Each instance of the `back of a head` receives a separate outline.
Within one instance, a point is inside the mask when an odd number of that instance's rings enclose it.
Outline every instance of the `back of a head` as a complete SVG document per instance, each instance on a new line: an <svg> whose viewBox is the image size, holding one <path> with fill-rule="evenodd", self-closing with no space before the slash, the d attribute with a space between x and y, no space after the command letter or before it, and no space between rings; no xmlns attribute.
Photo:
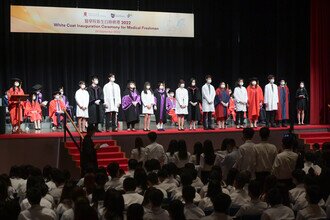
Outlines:
<svg viewBox="0 0 330 220"><path fill-rule="evenodd" d="M193 155L194 154L195 155L200 154L198 155L202 154L203 150L203 144L200 142L196 142L194 145L193 149L194 149Z"/></svg>
<svg viewBox="0 0 330 220"><path fill-rule="evenodd" d="M189 185L188 186L184 186L182 189L182 196L186 203L192 203L195 197L196 192L195 188Z"/></svg>
<svg viewBox="0 0 330 220"><path fill-rule="evenodd" d="M143 141L141 137L137 137L135 140L135 148L140 149L144 147L144 145Z"/></svg>
<svg viewBox="0 0 330 220"><path fill-rule="evenodd" d="M103 172L97 172L95 176L95 181L96 185L100 186L104 186L109 179L107 175Z"/></svg>
<svg viewBox="0 0 330 220"><path fill-rule="evenodd" d="M106 219L111 219L111 217L114 217L123 216L124 208L125 210L124 200L122 195L120 192L113 189L108 189L105 194L104 202L104 206L106 209L106 215L105 213Z"/></svg>
<svg viewBox="0 0 330 220"><path fill-rule="evenodd" d="M311 151L307 151L309 152L306 152L304 156L305 156L305 160L306 162L310 162L314 163L315 161L315 156Z"/></svg>
<svg viewBox="0 0 330 220"><path fill-rule="evenodd" d="M21 171L20 167L15 165L16 166L12 166L10 170L9 176L11 177L9 178L17 178L21 176Z"/></svg>
<svg viewBox="0 0 330 220"><path fill-rule="evenodd" d="M186 142L183 140L179 140L178 143L178 155L179 159L184 160L185 158L186 160L188 156L187 151Z"/></svg>
<svg viewBox="0 0 330 220"><path fill-rule="evenodd" d="M74 206L74 219L77 220L96 220L98 219L98 215L96 211L91 207L87 198L85 197L80 197L75 201Z"/></svg>
<svg viewBox="0 0 330 220"><path fill-rule="evenodd" d="M248 128L244 128L243 131L243 136L245 140L252 140L254 135L254 130L252 128L246 127Z"/></svg>
<svg viewBox="0 0 330 220"><path fill-rule="evenodd" d="M115 162L110 163L107 167L107 170L109 174L112 177L110 178L114 178L118 177L119 173L119 164Z"/></svg>
<svg viewBox="0 0 330 220"><path fill-rule="evenodd" d="M262 127L259 132L259 133L261 140L264 140L262 141L268 140L268 139L270 135L270 129L267 127Z"/></svg>
<svg viewBox="0 0 330 220"><path fill-rule="evenodd" d="M42 173L44 178L47 181L51 180L51 176L52 170L53 169L50 165L46 165L43 169Z"/></svg>
<svg viewBox="0 0 330 220"><path fill-rule="evenodd" d="M277 205L282 204L283 200L281 190L280 192L279 188L275 187L271 189L267 192L266 196L266 200L267 202L270 206L274 206Z"/></svg>
<svg viewBox="0 0 330 220"><path fill-rule="evenodd" d="M136 169L138 165L138 161L135 159L129 159L128 164L129 171L130 170L135 170Z"/></svg>
<svg viewBox="0 0 330 220"><path fill-rule="evenodd" d="M162 191L161 191L158 189L155 189L151 190L151 191L149 195L149 199L153 207L160 207L162 203L164 195L163 195Z"/></svg>
<svg viewBox="0 0 330 220"><path fill-rule="evenodd" d="M208 187L206 196L210 198L211 198L216 195L220 193L222 193L221 183L219 181L215 180L210 180L208 184Z"/></svg>
<svg viewBox="0 0 330 220"><path fill-rule="evenodd" d="M311 185L306 188L306 197L307 201L311 204L318 204L322 198L322 196L319 186L315 185Z"/></svg>
<svg viewBox="0 0 330 220"><path fill-rule="evenodd" d="M209 165L213 165L215 160L215 157L213 144L211 140L205 140L203 146L203 150L205 163Z"/></svg>
<svg viewBox="0 0 330 220"><path fill-rule="evenodd" d="M156 141L157 137L157 136L156 132L150 132L149 131L148 136L149 139L152 143Z"/></svg>
<svg viewBox="0 0 330 220"><path fill-rule="evenodd" d="M181 181L181 185L183 186L187 186L192 184L193 180L193 178L191 172L188 171L190 170L185 170L185 171L181 173L180 177Z"/></svg>
<svg viewBox="0 0 330 220"><path fill-rule="evenodd" d="M261 184L257 181L256 180L252 180L252 182L251 180L248 186L248 191L251 197L253 197L255 199L259 198L262 192Z"/></svg>
<svg viewBox="0 0 330 220"><path fill-rule="evenodd" d="M143 206L137 203L133 203L135 204L131 204L127 209L127 220L143 220L144 211Z"/></svg>
<svg viewBox="0 0 330 220"><path fill-rule="evenodd" d="M64 173L60 170L56 168L53 168L52 171L52 175L51 173L53 181L58 185L60 185L64 183L65 182L65 178Z"/></svg>
<svg viewBox="0 0 330 220"><path fill-rule="evenodd" d="M128 177L124 179L123 183L123 187L125 191L125 192L134 191L135 191L136 187L136 182L134 178Z"/></svg>
<svg viewBox="0 0 330 220"><path fill-rule="evenodd" d="M179 200L174 200L170 202L169 209L168 209L170 217L173 220L184 220L186 219L184 213L184 207L183 203Z"/></svg>
<svg viewBox="0 0 330 220"><path fill-rule="evenodd" d="M153 185L157 185L159 182L158 175L156 173L152 172L147 175L147 180L149 183L149 184Z"/></svg>
<svg viewBox="0 0 330 220"><path fill-rule="evenodd" d="M235 187L239 189L242 189L245 185L246 184L249 182L249 176L243 171L241 172L237 175L237 176L235 180Z"/></svg>
<svg viewBox="0 0 330 220"><path fill-rule="evenodd" d="M304 171L300 169L297 169L292 172L292 177L296 180L298 184L303 183L306 175Z"/></svg>
<svg viewBox="0 0 330 220"><path fill-rule="evenodd" d="M231 199L229 195L222 193L220 193L211 198L212 204L213 202L214 211L220 213L228 214L229 208L231 204Z"/></svg>
<svg viewBox="0 0 330 220"><path fill-rule="evenodd" d="M178 141L174 139L170 141L167 152L169 152L172 156L178 149Z"/></svg>
<svg viewBox="0 0 330 220"><path fill-rule="evenodd" d="M36 205L40 204L40 203L42 196L41 190L35 187L31 187L33 188L28 189L27 194L27 198L30 204L32 205Z"/></svg>
<svg viewBox="0 0 330 220"><path fill-rule="evenodd" d="M294 139L292 135L293 134L285 134L282 139L282 145L284 149L292 149L294 145Z"/></svg>

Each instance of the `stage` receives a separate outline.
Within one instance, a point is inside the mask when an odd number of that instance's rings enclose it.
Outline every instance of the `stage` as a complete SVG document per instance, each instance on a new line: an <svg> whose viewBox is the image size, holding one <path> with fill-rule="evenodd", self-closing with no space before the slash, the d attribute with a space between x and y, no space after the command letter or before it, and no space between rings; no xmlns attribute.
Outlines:
<svg viewBox="0 0 330 220"><path fill-rule="evenodd" d="M46 132L36 133L31 131L23 134L8 134L0 135L0 155L2 155L0 162L0 173L8 172L12 164L20 165L23 164L31 164L41 168L48 164L55 167L69 170L73 176L79 176L79 154L69 137L67 140L69 142L65 146L63 142L64 132ZM106 132L96 133L95 142L108 142L111 148L102 150L99 154L100 165L105 165L110 161L118 161L125 170L127 165L127 160L134 145L135 138L140 136L143 140L145 145L149 144L147 136L147 132L141 131L126 131L122 130L117 132ZM188 151L192 153L194 143L198 141L202 142L208 139L212 140L215 149L219 149L223 139L228 137L236 139L237 145L243 144L242 135L242 129L230 128L225 129L205 130L201 128L194 130L177 131L179 130L173 128L163 131L156 131L158 138L157 142L163 145L166 150L171 139L184 139L187 143ZM326 125L301 125L294 127L294 132L298 134L327 134L330 130L330 126ZM281 127L277 128L271 128L271 134L270 141L278 146L284 133L288 132L289 127L284 128ZM259 128L255 128L256 132L254 139L255 142L260 141L258 133ZM301 139L299 144L305 144L308 148L310 143ZM78 139L78 133L73 132L73 136ZM319 141L328 141L327 137L324 138Z"/></svg>

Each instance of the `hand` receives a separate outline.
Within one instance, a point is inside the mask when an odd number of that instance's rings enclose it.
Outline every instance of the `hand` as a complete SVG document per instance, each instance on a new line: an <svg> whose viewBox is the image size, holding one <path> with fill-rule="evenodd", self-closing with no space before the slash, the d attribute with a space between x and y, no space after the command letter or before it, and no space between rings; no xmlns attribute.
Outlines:
<svg viewBox="0 0 330 220"><path fill-rule="evenodd" d="M105 103L102 105L106 108L109 108L107 104Z"/></svg>
<svg viewBox="0 0 330 220"><path fill-rule="evenodd" d="M99 143L100 144L95 144L94 147L95 151L96 150L100 149L101 144Z"/></svg>
<svg viewBox="0 0 330 220"><path fill-rule="evenodd" d="M155 110L157 110L157 106L155 104L154 109Z"/></svg>
<svg viewBox="0 0 330 220"><path fill-rule="evenodd" d="M263 105L263 103L258 104L260 105L261 108Z"/></svg>
<svg viewBox="0 0 330 220"><path fill-rule="evenodd" d="M147 109L151 109L151 105L147 105L147 107L146 105Z"/></svg>
<svg viewBox="0 0 330 220"><path fill-rule="evenodd" d="M137 106L137 102L135 101L134 101L131 103L135 106Z"/></svg>
<svg viewBox="0 0 330 220"><path fill-rule="evenodd" d="M194 105L195 106L199 103L197 102L195 102Z"/></svg>
<svg viewBox="0 0 330 220"><path fill-rule="evenodd" d="M183 108L185 108L183 107L185 106L180 104L180 107Z"/></svg>
<svg viewBox="0 0 330 220"><path fill-rule="evenodd" d="M97 105L99 105L101 100L96 100L95 103Z"/></svg>
<svg viewBox="0 0 330 220"><path fill-rule="evenodd" d="M211 100L209 104L213 104L213 100L212 102Z"/></svg>
<svg viewBox="0 0 330 220"><path fill-rule="evenodd" d="M118 109L120 106L120 104L118 104L117 107Z"/></svg>
<svg viewBox="0 0 330 220"><path fill-rule="evenodd" d="M43 101L41 104L44 106L46 106L48 103L48 101Z"/></svg>

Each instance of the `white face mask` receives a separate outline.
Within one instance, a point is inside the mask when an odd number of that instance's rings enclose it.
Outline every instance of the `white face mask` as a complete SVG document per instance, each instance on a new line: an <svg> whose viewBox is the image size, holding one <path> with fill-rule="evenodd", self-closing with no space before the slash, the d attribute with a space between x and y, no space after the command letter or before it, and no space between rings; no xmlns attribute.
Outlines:
<svg viewBox="0 0 330 220"><path fill-rule="evenodd" d="M19 85L19 82L15 82L14 85L15 87L19 87L20 83Z"/></svg>
<svg viewBox="0 0 330 220"><path fill-rule="evenodd" d="M59 100L57 99L60 99L60 97L61 96L57 95L56 94L55 99Z"/></svg>
<svg viewBox="0 0 330 220"><path fill-rule="evenodd" d="M285 85L285 81L281 81L280 83L283 87Z"/></svg>
<svg viewBox="0 0 330 220"><path fill-rule="evenodd" d="M32 96L32 100L36 100L36 96Z"/></svg>
<svg viewBox="0 0 330 220"><path fill-rule="evenodd" d="M94 81L93 79L93 83L96 85L98 85L99 82L96 78Z"/></svg>
<svg viewBox="0 0 330 220"><path fill-rule="evenodd" d="M220 87L220 88L224 89L225 88L225 84L221 84Z"/></svg>
<svg viewBox="0 0 330 220"><path fill-rule="evenodd" d="M251 85L255 86L257 84L256 81L252 81L251 84Z"/></svg>
<svg viewBox="0 0 330 220"><path fill-rule="evenodd" d="M110 80L111 82L115 82L115 77L111 77Z"/></svg>
<svg viewBox="0 0 330 220"><path fill-rule="evenodd" d="M300 88L304 88L304 84L300 84Z"/></svg>
<svg viewBox="0 0 330 220"><path fill-rule="evenodd" d="M80 85L81 90L82 89L85 89L87 87L85 86L87 85L84 84Z"/></svg>
<svg viewBox="0 0 330 220"><path fill-rule="evenodd" d="M169 94L170 97L174 97L174 94L172 93Z"/></svg>
<svg viewBox="0 0 330 220"><path fill-rule="evenodd" d="M244 84L243 80L242 82L241 80L239 83L240 86L243 86Z"/></svg>
<svg viewBox="0 0 330 220"><path fill-rule="evenodd" d="M196 84L194 81L190 84L193 86L197 85Z"/></svg>
<svg viewBox="0 0 330 220"><path fill-rule="evenodd" d="M164 88L164 86L160 85L159 88L161 90L165 89Z"/></svg>
<svg viewBox="0 0 330 220"><path fill-rule="evenodd" d="M270 79L270 83L272 84L276 81L274 79Z"/></svg>
<svg viewBox="0 0 330 220"><path fill-rule="evenodd" d="M130 84L129 88L130 87L132 89L136 88L135 87L135 85L134 84Z"/></svg>
<svg viewBox="0 0 330 220"><path fill-rule="evenodd" d="M150 85L147 85L146 88L147 89L149 90L150 89Z"/></svg>
<svg viewBox="0 0 330 220"><path fill-rule="evenodd" d="M63 95L64 93L64 91L60 91L60 94Z"/></svg>
<svg viewBox="0 0 330 220"><path fill-rule="evenodd" d="M183 88L185 87L185 84L180 84L180 87Z"/></svg>
<svg viewBox="0 0 330 220"><path fill-rule="evenodd" d="M212 80L211 79L207 79L207 83L210 84L212 83Z"/></svg>

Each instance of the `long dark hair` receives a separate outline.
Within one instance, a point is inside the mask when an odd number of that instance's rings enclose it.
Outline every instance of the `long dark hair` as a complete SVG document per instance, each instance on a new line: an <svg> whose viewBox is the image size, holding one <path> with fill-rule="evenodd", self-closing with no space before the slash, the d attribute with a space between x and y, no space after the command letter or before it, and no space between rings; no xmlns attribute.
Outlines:
<svg viewBox="0 0 330 220"><path fill-rule="evenodd" d="M106 192L104 200L105 213L104 217L108 220L117 219L124 219L123 213L125 209L124 200L122 194L114 189L108 189Z"/></svg>
<svg viewBox="0 0 330 220"><path fill-rule="evenodd" d="M203 150L205 161L205 163L209 165L213 165L215 160L215 156L216 157L214 153L214 150L212 141L208 140L205 140L203 146Z"/></svg>
<svg viewBox="0 0 330 220"><path fill-rule="evenodd" d="M178 155L179 159L184 160L188 158L187 148L186 143L184 140L179 140L178 143Z"/></svg>
<svg viewBox="0 0 330 220"><path fill-rule="evenodd" d="M147 93L147 88L146 88L148 84L150 87L150 89L149 89L152 94L153 94L151 87L151 86L150 82L145 82L144 85L144 89L143 90L146 95Z"/></svg>
<svg viewBox="0 0 330 220"><path fill-rule="evenodd" d="M169 208L169 213L172 220L185 220L186 218L184 214L184 207L183 203L179 200L174 200L170 203Z"/></svg>
<svg viewBox="0 0 330 220"><path fill-rule="evenodd" d="M73 189L74 189L76 185L75 185L74 181L67 181L64 185L61 195L59 203L65 203L71 206L72 204L72 195Z"/></svg>
<svg viewBox="0 0 330 220"><path fill-rule="evenodd" d="M138 187L140 187L144 192L147 188L147 176L146 172L143 168L139 167L140 168L135 169L134 174L134 179L136 180L137 186Z"/></svg>
<svg viewBox="0 0 330 220"><path fill-rule="evenodd" d="M98 218L97 212L91 207L87 198L85 197L80 197L75 201L74 216L74 220L97 220Z"/></svg>
<svg viewBox="0 0 330 220"><path fill-rule="evenodd" d="M137 137L135 140L135 148L138 149L138 154L140 157L141 153L141 148L145 147L144 146L144 145L143 141L141 137Z"/></svg>
<svg viewBox="0 0 330 220"><path fill-rule="evenodd" d="M194 148L194 150L193 154L196 155L196 164L200 164L200 156L203 152L203 146L201 142L196 142L194 145L193 150Z"/></svg>
<svg viewBox="0 0 330 220"><path fill-rule="evenodd" d="M177 150L178 152L178 144L177 140L173 139L174 140L171 140L168 147L167 152L169 152L172 157L173 155Z"/></svg>

